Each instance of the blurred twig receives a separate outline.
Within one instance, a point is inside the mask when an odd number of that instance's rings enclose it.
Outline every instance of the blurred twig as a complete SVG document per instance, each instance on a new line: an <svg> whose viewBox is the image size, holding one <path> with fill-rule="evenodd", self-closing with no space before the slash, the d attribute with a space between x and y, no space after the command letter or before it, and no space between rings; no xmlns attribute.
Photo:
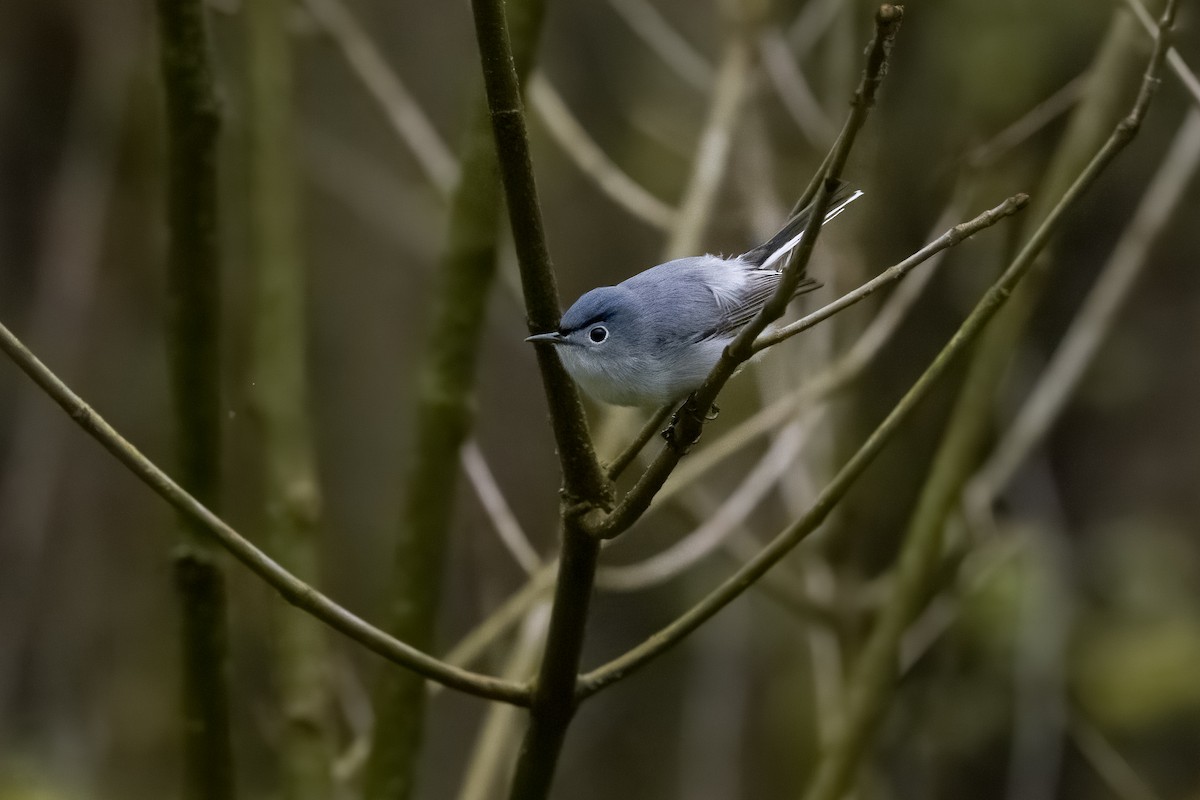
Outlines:
<svg viewBox="0 0 1200 800"><path fill-rule="evenodd" d="M517 563L530 576L540 567L542 560L528 538L500 489L477 443L472 439L463 445L460 458L465 473L501 541Z"/></svg>
<svg viewBox="0 0 1200 800"><path fill-rule="evenodd" d="M777 28L769 28L763 32L758 41L760 57L764 71L788 112L811 145L817 148L828 148L836 136L836 128L822 108L790 50L785 35Z"/></svg>
<svg viewBox="0 0 1200 800"><path fill-rule="evenodd" d="M1175 74L1196 104L1200 105L1200 80L1189 67L1175 48L1171 47L1167 52L1166 61L1168 66ZM1153 38L1158 35L1158 26L1153 17L1140 0L1123 0L1126 6L1130 8L1147 34Z"/></svg>
<svg viewBox="0 0 1200 800"><path fill-rule="evenodd" d="M1027 456L1042 442L1070 399L1115 324L1117 314L1147 262L1148 255L1182 199L1185 190L1200 165L1200 110L1192 110L1186 117L1160 167L1149 184L1134 215L1062 340L995 450L973 478L965 493L968 510L976 520L1009 482Z"/></svg>
<svg viewBox="0 0 1200 800"><path fill-rule="evenodd" d="M507 777L507 771L520 740L524 718L520 709L507 705L496 704L489 709L475 743L471 758L465 769L461 787L457 796L458 800L487 800L494 798ZM519 636L508 656L503 675L513 680L527 680L535 670L544 644L550 615L549 603L544 602L533 607L525 617Z"/></svg>
<svg viewBox="0 0 1200 800"><path fill-rule="evenodd" d="M354 17L340 0L303 0L304 7L341 52L351 67L375 100L400 138L411 150L418 164L441 194L449 195L459 180L459 164L418 103Z"/></svg>
<svg viewBox="0 0 1200 800"><path fill-rule="evenodd" d="M696 89L707 91L713 82L714 70L711 64L676 31L647 0L608 0L609 4L646 46L682 79Z"/></svg>
<svg viewBox="0 0 1200 800"><path fill-rule="evenodd" d="M1019 119L984 143L970 151L966 156L966 163L977 169L992 165L1016 146L1029 138L1078 102L1087 83L1088 76L1086 72L1070 81Z"/></svg>
<svg viewBox="0 0 1200 800"><path fill-rule="evenodd" d="M537 72L530 78L527 90L528 101L545 124L554 139L588 177L592 179L602 192L634 216L657 228L669 230L676 225L677 211L654 196L620 169L594 141L583 126L572 114L565 101L545 76Z"/></svg>
<svg viewBox="0 0 1200 800"><path fill-rule="evenodd" d="M524 618L533 606L553 589L558 568L557 560L542 563L525 584L498 607L484 620L460 639L458 643L443 656L446 663L461 667L465 667L480 658L488 648Z"/></svg>
<svg viewBox="0 0 1200 800"><path fill-rule="evenodd" d="M1132 767L1129 763L1090 721L1084 718L1078 710L1072 710L1068 717L1068 730L1073 741L1081 754L1108 788L1121 800L1160 800L1159 796Z"/></svg>
<svg viewBox="0 0 1200 800"><path fill-rule="evenodd" d="M732 145L734 131L747 90L752 63L750 44L742 33L734 33L729 39L716 77L706 122L697 146L691 175L679 206L677 223L665 247L664 261L691 255L697 251L716 202L717 195L725 174Z"/></svg>
<svg viewBox="0 0 1200 800"><path fill-rule="evenodd" d="M38 251L32 272L35 278L28 316L29 338L50 350L68 373L76 373L90 344L94 304L116 169L120 112L126 100L130 62L141 55L139 47L131 46L131 15L109 9L102 20L86 14L81 22L85 46L77 83L73 86L60 159L50 179L49 201L38 229ZM37 628L40 581L44 578L45 554L52 551L57 529L53 523L67 469L66 430L53 410L46 406L37 387L27 386L16 393L8 413L11 435L0 472L0 558L4 568L0 587L0 669L0 719L13 720L23 665L28 664L30 636Z"/></svg>
<svg viewBox="0 0 1200 800"><path fill-rule="evenodd" d="M802 60L829 29L846 0L808 0L795 19L788 27L787 37L793 49L794 57L798 60Z"/></svg>
<svg viewBox="0 0 1200 800"><path fill-rule="evenodd" d="M844 725L822 757L806 795L807 800L836 800L843 796L887 704L886 697L896 671L898 647L903 634L924 597L929 579L940 561L943 525L955 492L946 491L945 486L954 483L961 455L947 460L940 452L910 523L890 595L852 673ZM1057 200L1007 270L1000 284L1006 296L1014 287L1010 275L1018 278L1029 271L1064 215L1136 134L1154 93L1167 46L1167 35L1178 2L1170 0L1161 20L1155 47L1134 105ZM942 445L956 448L950 429ZM947 475L947 466L956 468Z"/></svg>

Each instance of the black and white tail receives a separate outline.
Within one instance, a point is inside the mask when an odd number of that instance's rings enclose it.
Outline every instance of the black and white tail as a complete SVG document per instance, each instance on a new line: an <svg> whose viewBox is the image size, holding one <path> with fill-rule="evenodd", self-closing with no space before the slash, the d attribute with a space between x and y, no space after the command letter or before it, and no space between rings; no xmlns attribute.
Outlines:
<svg viewBox="0 0 1200 800"><path fill-rule="evenodd" d="M785 224L781 230L765 243L742 255L741 260L764 269L772 268L798 244L808 224L811 213L811 205L800 211ZM847 183L841 182L833 194L830 207L824 219L826 224L842 213L849 204L863 195L863 191L854 189Z"/></svg>

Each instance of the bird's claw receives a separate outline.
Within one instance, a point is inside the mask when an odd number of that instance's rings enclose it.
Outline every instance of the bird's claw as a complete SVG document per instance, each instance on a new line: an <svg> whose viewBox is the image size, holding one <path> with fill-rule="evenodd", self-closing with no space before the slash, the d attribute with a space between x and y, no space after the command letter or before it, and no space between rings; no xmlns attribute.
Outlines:
<svg viewBox="0 0 1200 800"><path fill-rule="evenodd" d="M683 404L673 415L670 423L661 433L662 438L680 455L686 455L700 438L703 430L703 423L717 418L720 410L714 403L703 415L698 413L690 401ZM696 431L694 435L681 437L677 431L679 425L687 420L693 422Z"/></svg>

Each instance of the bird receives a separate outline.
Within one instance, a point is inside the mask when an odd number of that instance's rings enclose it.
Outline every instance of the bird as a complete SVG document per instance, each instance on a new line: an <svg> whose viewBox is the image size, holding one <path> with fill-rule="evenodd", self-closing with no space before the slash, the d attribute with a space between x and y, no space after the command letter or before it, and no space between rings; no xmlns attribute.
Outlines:
<svg viewBox="0 0 1200 800"><path fill-rule="evenodd" d="M711 254L679 258L649 268L613 286L597 287L585 293L563 314L558 330L528 336L525 341L553 345L566 371L586 394L603 403L620 406L659 407L678 402L699 388L727 346L775 293L788 254L797 246L811 216L811 204L792 216L772 238L741 255L726 257ZM824 219L827 224L864 193L840 181ZM792 298L819 288L822 284L809 277L802 278Z"/></svg>

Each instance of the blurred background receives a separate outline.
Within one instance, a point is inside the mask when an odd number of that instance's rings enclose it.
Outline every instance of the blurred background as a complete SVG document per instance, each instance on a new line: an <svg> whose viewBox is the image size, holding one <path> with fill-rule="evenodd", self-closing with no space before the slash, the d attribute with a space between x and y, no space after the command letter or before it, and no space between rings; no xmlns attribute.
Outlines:
<svg viewBox="0 0 1200 800"><path fill-rule="evenodd" d="M1200 251L1197 101L1169 71L1139 136L1072 211L1049 250L1040 294L988 417L983 457L1020 449L1011 469L991 468L947 527L947 562L902 647L902 677L856 783L859 798L1200 798ZM846 115L875 8L862 0L778 0L760 5L688 0L551 0L530 85L530 134L550 247L564 306L592 286L614 283L672 254L744 251L771 233L806 185ZM325 1L290 14L311 407L322 506L318 585L365 619L385 620L406 470L412 468L417 375L445 233L454 154L471 117L478 67L469 4L340 0L349 29L311 12ZM127 0L10 0L0 5L0 320L145 454L166 467L173 459L165 329L165 135L153 3ZM175 524L169 508L84 435L11 364L0 366L0 798L176 798L180 791L178 624L169 564ZM566 798L796 798L841 712L844 682L863 645L964 371L954 369L816 536L754 589L667 656L583 706L566 743L554 796ZM1038 196L1096 69L1115 104L1099 124L1105 133L1134 96L1152 41L1122 2L910 2L883 90L844 175L867 193L824 233L809 271L826 285L792 310L814 309L1015 192ZM684 541L694 544L682 562L602 575L587 634L585 668L611 659L674 619L799 514L935 355L1031 229L1021 216L982 233L900 284L767 354L732 382L691 463L720 442L740 446L687 480L602 559L606 568L637 564ZM545 559L557 553L558 465L507 243L481 338L469 475L459 478L433 651L442 654L525 583L532 555L496 536L497 517ZM264 523L260 431L251 412L254 366L246 26L240 0L210 0L209 19L222 108L221 169L223 516L253 540ZM242 797L278 797L281 713L269 642L283 602L245 569L228 563L233 750ZM337 797L358 797L374 687L391 665L330 633ZM445 691L430 700L415 797L457 798L488 704ZM1041 438L1014 446L1013 426L1046 371L1108 269L1125 270L1110 291L1110 319L1085 324L1097 346ZM645 416L588 408L602 455L613 455ZM1200 11L1185 2L1176 28L1180 64L1200 65ZM738 424L800 390L794 409L753 439ZM397 95L347 53L373 45ZM802 392L833 364L849 373L833 393ZM498 673L512 640L504 637L475 666Z"/></svg>

